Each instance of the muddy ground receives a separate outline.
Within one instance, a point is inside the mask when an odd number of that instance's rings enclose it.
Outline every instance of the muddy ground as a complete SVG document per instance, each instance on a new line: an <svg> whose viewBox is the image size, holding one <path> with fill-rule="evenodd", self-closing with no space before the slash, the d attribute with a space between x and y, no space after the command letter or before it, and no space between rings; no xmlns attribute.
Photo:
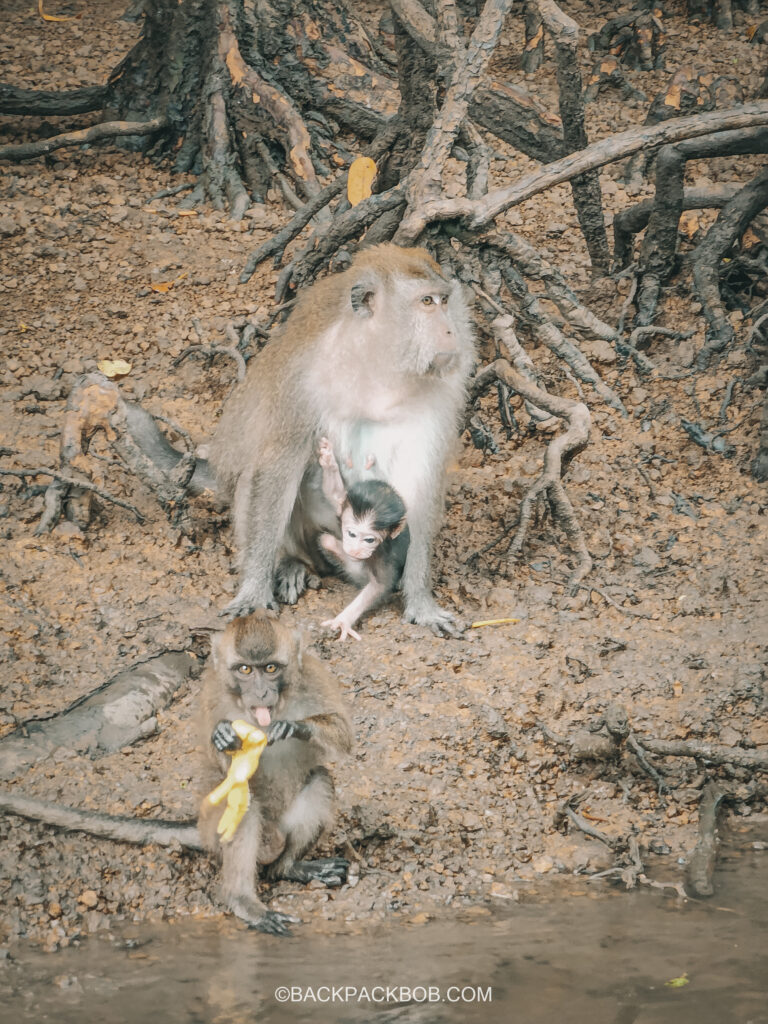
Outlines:
<svg viewBox="0 0 768 1024"><path fill-rule="evenodd" d="M542 734L537 721L564 738L596 721L610 702L623 703L638 734L750 747L768 743L764 696L766 492L748 473L756 448L762 394L737 385L725 414L729 458L696 447L679 425L683 417L717 429L726 388L756 368L745 343L751 321L736 309L737 343L710 372L685 376L703 339L704 322L683 277L664 296L662 323L696 332L688 342L654 340L648 353L659 372L642 378L606 344L585 341L582 348L630 411L625 419L587 393L594 421L590 445L571 466L566 483L596 563L590 580L626 610L618 610L594 589L569 600L563 591L572 558L563 535L547 518L532 532L520 563L506 564L503 544L476 559L471 556L513 528L522 491L539 473L544 445L518 407L519 432L506 438L491 398L482 405L500 452L480 453L465 434L449 476L445 520L435 558L436 593L464 621L514 616L520 622L468 630L460 639L441 639L401 621L398 604L381 609L364 623L362 642L334 643L318 625L347 603L352 588L333 579L283 613L330 664L343 684L358 739L355 754L335 767L341 816L323 848L353 856L356 882L334 893L283 883L265 894L273 906L299 914L309 929L347 931L396 914L417 923L452 908L527 898L542 878L563 875L568 890L588 891L581 876L611 867L615 855L604 843L555 827L555 813L570 796L585 794L579 809L609 837L637 835L649 876L674 881L695 841L700 788L714 771L687 760L655 762L671 786L665 797L630 756L615 764L577 763ZM199 444L208 437L235 377L233 364L172 361L196 337L191 318L198 317L208 340L220 340L228 322L267 321L278 271L267 266L243 287L237 281L247 254L291 216L276 194L237 224L209 208L181 217L177 198L152 199L175 182L167 168L126 152L87 148L0 169L1 467L56 467L65 398L77 377L105 357L127 359L134 368L120 384L125 395L181 423ZM35 536L44 481L0 478L2 685L0 725L5 735L25 720L55 714L126 667L167 649L189 649L192 627L212 622L235 590L228 522L202 499L192 506L199 544L177 538L151 495L116 465L94 460L94 478L147 516L143 527L125 510L102 502L87 533L62 524L51 535ZM7 817L0 819L1 942L26 936L52 949L115 921L215 915L214 866L203 856L94 840ZM64 748L12 784L32 796L115 813L188 819L197 807L193 684L160 717L157 735L98 761ZM27 0L8 0L8 26L0 45L1 78L27 87L63 88L99 82L136 37L136 26L119 20L124 3L94 2L75 22L44 23ZM618 320L628 282L593 281L566 185L512 210L505 220L551 258L585 300L610 323ZM673 10L666 71L627 73L650 98L686 60L757 87L766 47L750 47L743 17L729 33L689 25ZM647 108L605 93L589 112L592 139L643 121ZM691 184L749 179L756 162L740 157L698 164L688 172ZM578 398L573 385L549 351L528 347L549 389ZM492 181L502 185L532 164L498 143ZM601 173L608 216L631 202L616 166ZM39 118L2 118L0 142L28 138L41 129ZM543 71L526 83L555 111L554 82ZM570 11L590 31L611 15L576 3ZM516 21L499 61L512 67L520 38ZM731 808L737 817L761 810L760 801L747 799ZM50 119L48 134L88 120ZM747 775L721 768L721 777L743 784ZM102 439L93 451L110 458Z"/></svg>

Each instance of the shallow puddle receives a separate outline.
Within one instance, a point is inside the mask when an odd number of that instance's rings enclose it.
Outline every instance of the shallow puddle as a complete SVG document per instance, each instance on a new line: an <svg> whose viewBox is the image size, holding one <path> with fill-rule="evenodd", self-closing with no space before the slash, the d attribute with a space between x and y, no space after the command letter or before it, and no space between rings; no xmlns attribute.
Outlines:
<svg viewBox="0 0 768 1024"><path fill-rule="evenodd" d="M586 894L546 903L521 891L521 903L502 906L489 915L466 914L416 927L398 922L365 935L324 936L297 930L293 939L272 939L217 920L127 928L122 935L93 937L79 947L51 954L19 949L0 969L0 1021L81 1024L93 1021L228 1024L244 1022L377 1022L406 1021L519 1022L523 1024L689 1024L768 1024L768 853L759 844L725 849L719 862L717 895L710 901L684 902L655 890L607 893L605 884L575 878L570 889Z"/></svg>

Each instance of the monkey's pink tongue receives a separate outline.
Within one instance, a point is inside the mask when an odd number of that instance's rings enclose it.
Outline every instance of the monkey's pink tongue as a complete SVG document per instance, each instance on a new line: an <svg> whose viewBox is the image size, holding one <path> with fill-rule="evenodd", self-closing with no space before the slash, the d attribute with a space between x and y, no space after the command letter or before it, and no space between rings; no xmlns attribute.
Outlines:
<svg viewBox="0 0 768 1024"><path fill-rule="evenodd" d="M265 707L259 707L255 709L255 715L258 725L262 728L267 728L271 722L271 715L269 709Z"/></svg>

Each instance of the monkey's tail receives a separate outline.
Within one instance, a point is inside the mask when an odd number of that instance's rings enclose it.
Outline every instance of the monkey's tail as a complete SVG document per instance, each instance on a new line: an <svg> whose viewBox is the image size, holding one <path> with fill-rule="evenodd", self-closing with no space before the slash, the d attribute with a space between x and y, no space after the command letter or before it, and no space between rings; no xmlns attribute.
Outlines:
<svg viewBox="0 0 768 1024"><path fill-rule="evenodd" d="M151 415L135 403L125 402L124 407L126 424L132 439L148 459L158 468L164 472L170 472L180 461L182 454L168 440ZM206 459L197 458L194 472L188 486L189 493L197 495L206 490L216 492L216 482L215 475Z"/></svg>
<svg viewBox="0 0 768 1024"><path fill-rule="evenodd" d="M9 813L71 831L79 831L92 835L129 843L142 845L152 843L163 846L180 846L188 850L203 851L203 846L197 827L193 823L115 816L68 807L45 801L41 801L6 791L0 791L0 812Z"/></svg>

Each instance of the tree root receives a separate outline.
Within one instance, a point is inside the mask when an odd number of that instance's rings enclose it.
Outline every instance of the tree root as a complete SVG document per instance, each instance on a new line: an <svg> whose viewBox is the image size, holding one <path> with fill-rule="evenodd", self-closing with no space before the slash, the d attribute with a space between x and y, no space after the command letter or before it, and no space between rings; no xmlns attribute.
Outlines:
<svg viewBox="0 0 768 1024"><path fill-rule="evenodd" d="M421 208L442 194L442 177L446 160L468 111L469 102L479 80L492 56L502 28L505 17L512 5L512 0L487 0L466 48L461 45L456 37L455 65L444 102L428 134L418 162L410 173L406 190L407 211L394 237L394 241L402 245L412 244L422 231Z"/></svg>
<svg viewBox="0 0 768 1024"><path fill-rule="evenodd" d="M471 231L486 230L501 213L554 186L571 180L577 176L624 158L644 148L655 148L693 138L729 131L743 136L743 130L768 125L768 102L760 101L726 110L678 119L658 125L631 129L590 145L585 149L560 159L532 173L519 178L511 185L490 191L480 201L465 198L433 200L419 213L423 231L429 224L458 220Z"/></svg>
<svg viewBox="0 0 768 1024"><path fill-rule="evenodd" d="M35 531L36 535L49 532L60 518L62 505L67 488L73 488L95 494L104 500L132 512L139 523L143 524L146 520L136 507L115 497L105 490L88 481L43 468L31 468L27 469L0 469L0 474L24 478L41 475L53 478L54 483L47 488L45 498L46 511Z"/></svg>
<svg viewBox="0 0 768 1024"><path fill-rule="evenodd" d="M768 152L768 128L754 124L743 130L725 130L708 138L687 139L661 148L656 160L656 191L653 208L641 248L641 283L637 303L637 325L644 326L650 324L655 316L660 288L674 271L678 226L684 198L683 180L687 161L693 159ZM718 116L719 111L700 116L704 119ZM680 125L691 117L666 123Z"/></svg>
<svg viewBox="0 0 768 1024"><path fill-rule="evenodd" d="M157 496L173 527L185 534L191 533L187 497L213 488L213 479L206 462L195 457L189 436L174 424L170 424L181 436L187 449L183 454L170 445L152 417L137 405L124 401L117 386L99 373L91 373L80 379L69 396L60 444L60 458L62 467L74 470L74 474L49 474L57 478L46 493L46 511L37 529L38 533L52 529L63 514L82 528L88 525L91 513L90 500L93 492L119 505L124 504L93 485L88 478L88 450L95 432L102 431L126 468L140 479ZM136 516L140 515L132 506L126 505Z"/></svg>
<svg viewBox="0 0 768 1024"><path fill-rule="evenodd" d="M752 474L757 481L762 482L768 481L768 391L767 389L763 405L761 420L759 431L759 444L757 454L752 464L751 469Z"/></svg>
<svg viewBox="0 0 768 1024"><path fill-rule="evenodd" d="M627 862L624 866L620 866L589 876L591 881L612 876L618 876L628 890L642 885L663 891L669 889L673 890L680 899L686 900L688 897L682 882L675 882L657 881L648 877L641 859L639 843L635 836L630 836L627 841Z"/></svg>
<svg viewBox="0 0 768 1024"><path fill-rule="evenodd" d="M551 0L535 0L541 18L555 45L560 112L566 149L570 152L583 150L588 144L585 121L583 86L578 57L579 26ZM577 216L586 242L594 272L601 275L608 274L610 261L598 174L595 169L570 181Z"/></svg>
<svg viewBox="0 0 768 1024"><path fill-rule="evenodd" d="M0 114L44 117L57 116L70 116L102 110L105 106L109 91L106 86L90 86L62 92L29 90L0 83Z"/></svg>
<svg viewBox="0 0 768 1024"><path fill-rule="evenodd" d="M567 583L568 590L573 590L591 569L592 563L582 531L562 483L562 474L572 458L587 446L591 419L587 407L582 403L551 395L537 387L513 369L507 359L497 359L477 375L473 388L473 395L479 395L498 379L534 406L545 410L552 415L565 420L568 425L566 432L552 440L547 447L542 474L526 492L522 500L518 527L509 548L508 557L512 559L519 557L528 532L534 507L539 496L546 496L577 557L577 563Z"/></svg>
<svg viewBox="0 0 768 1024"><path fill-rule="evenodd" d="M167 125L165 118L155 118L145 122L123 121L101 122L87 128L65 133L35 142L0 146L0 160L19 161L38 158L62 148L90 144L109 139L152 135L162 131Z"/></svg>
<svg viewBox="0 0 768 1024"><path fill-rule="evenodd" d="M709 781L704 788L699 806L699 839L688 861L686 876L688 889L696 897L712 896L714 892L713 880L716 858L717 841L716 836L718 810L721 804L728 796L728 791L715 782Z"/></svg>
<svg viewBox="0 0 768 1024"><path fill-rule="evenodd" d="M706 368L711 358L722 351L732 340L734 332L726 313L719 286L719 270L720 262L756 215L768 205L768 170L763 170L724 205L716 221L692 255L694 289L701 303L708 324L705 343L697 356L697 365L700 370Z"/></svg>
<svg viewBox="0 0 768 1024"><path fill-rule="evenodd" d="M28 720L0 740L0 779L11 779L25 772L34 764L62 748L85 752L96 758L111 753L157 732L157 712L168 705L179 688L189 679L196 675L199 667L199 661L189 652L166 652L122 672L63 712L46 719Z"/></svg>
<svg viewBox="0 0 768 1024"><path fill-rule="evenodd" d="M631 728L626 711L621 705L615 704L606 708L601 725L606 730L577 734L571 738L554 737L551 733L544 732L552 741L569 749L569 753L577 760L616 760L621 754L622 745L626 744L633 753L642 755L651 754L667 757L687 757L713 765L730 765L757 771L768 771L768 748L758 748L751 750L722 746L700 741L661 740L637 735ZM646 759L645 771L650 763Z"/></svg>
<svg viewBox="0 0 768 1024"><path fill-rule="evenodd" d="M633 205L615 214L613 225L614 239L614 265L617 270L627 268L633 259L632 250L634 236L646 228L653 213L656 199L647 199ZM722 208L739 190L740 186L732 184L720 185L722 186L703 188L684 188L680 212L695 209Z"/></svg>

